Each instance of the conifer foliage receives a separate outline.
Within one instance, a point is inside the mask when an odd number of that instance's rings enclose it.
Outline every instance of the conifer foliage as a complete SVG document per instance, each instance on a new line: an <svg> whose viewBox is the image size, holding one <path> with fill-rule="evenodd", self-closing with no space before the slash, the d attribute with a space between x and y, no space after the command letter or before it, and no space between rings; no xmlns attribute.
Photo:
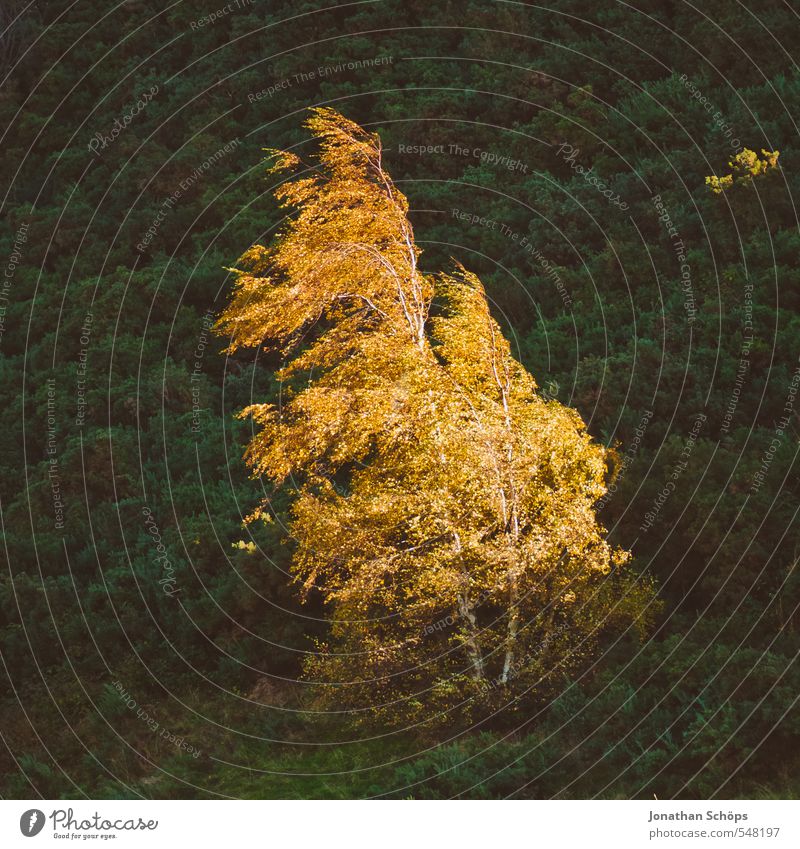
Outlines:
<svg viewBox="0 0 800 849"><path fill-rule="evenodd" d="M216 329L229 338L229 351L259 345L284 355L282 404L254 404L241 411L259 426L245 454L254 474L293 489L294 574L303 594L321 593L333 622L328 640L306 665L307 676L321 683L322 703L400 721L427 719L456 707L471 715L489 705L518 705L549 696L565 674L584 668L612 635L646 630L653 592L645 580L628 574L626 552L610 547L593 506L606 490L607 452L591 440L577 412L539 394L533 377L513 357L478 278L457 263L450 273L423 273L405 198L383 168L380 139L329 108L314 109L307 125L319 142L318 164L307 166L293 153L274 151L273 173L290 172L276 194L292 213L271 246L252 246L237 263L235 292ZM269 515L269 499L253 515Z"/></svg>

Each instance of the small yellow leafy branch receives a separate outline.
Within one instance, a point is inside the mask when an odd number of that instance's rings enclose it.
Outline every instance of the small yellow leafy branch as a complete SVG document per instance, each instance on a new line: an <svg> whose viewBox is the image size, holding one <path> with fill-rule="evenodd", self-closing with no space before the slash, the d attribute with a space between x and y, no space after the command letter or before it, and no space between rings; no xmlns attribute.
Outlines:
<svg viewBox="0 0 800 849"><path fill-rule="evenodd" d="M706 177L705 182L714 194L721 194L736 184L745 184L750 182L754 177L763 175L777 168L780 152L776 150L771 152L764 149L760 150L764 158L760 158L755 151L745 148L728 162L733 173L720 177L715 175Z"/></svg>

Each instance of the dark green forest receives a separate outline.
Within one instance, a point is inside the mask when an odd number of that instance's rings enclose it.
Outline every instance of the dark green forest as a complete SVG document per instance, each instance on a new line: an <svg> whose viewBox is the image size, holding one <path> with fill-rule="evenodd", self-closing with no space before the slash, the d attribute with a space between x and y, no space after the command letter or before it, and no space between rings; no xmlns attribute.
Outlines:
<svg viewBox="0 0 800 849"><path fill-rule="evenodd" d="M0 102L2 205L0 307L2 568L0 572L0 793L7 798L795 798L800 792L800 571L798 452L800 445L800 266L798 129L800 17L789 3L661 0L526 3L501 0L362 0L345 4L239 0L217 9L202 1L8 0L0 11ZM229 355L213 327L230 296L236 259L283 226L264 149L312 152L304 121L315 106L329 106L381 137L386 167L406 197L425 268L445 267L455 255L484 281L494 317L545 395L579 411L594 439L613 450L607 493L595 506L612 544L633 553L629 570L658 589L644 638L633 629L604 642L596 659L575 673L553 669L546 705L513 700L484 720L390 728L321 708L301 669L329 629L321 598L301 604L290 574L289 488L270 494L277 521L243 523L269 491L241 459L254 424L235 415L250 403L277 399L279 354L241 350ZM776 165L717 190L706 178L736 174L737 154L780 152Z"/></svg>

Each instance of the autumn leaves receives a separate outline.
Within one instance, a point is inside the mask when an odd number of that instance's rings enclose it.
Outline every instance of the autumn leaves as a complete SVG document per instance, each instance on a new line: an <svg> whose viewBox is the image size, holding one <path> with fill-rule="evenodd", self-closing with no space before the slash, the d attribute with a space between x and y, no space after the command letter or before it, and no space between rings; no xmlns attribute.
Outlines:
<svg viewBox="0 0 800 849"><path fill-rule="evenodd" d="M306 664L307 675L321 683L319 701L390 722L419 721L453 709L471 716L494 700L545 697L548 677L582 666L593 655L602 632L623 630L640 619L651 589L625 575L626 553L610 549L592 507L605 491L605 450L591 442L577 413L538 395L534 380L516 360L491 313L480 280L458 264L450 273L423 274L405 199L383 168L380 140L330 109L316 109L307 124L319 142L318 164L306 166L293 154L275 152L273 170L295 173L275 193L295 213L270 247L253 246L239 261L234 294L217 327L230 338L229 350L260 345L284 353L284 396L281 405L256 404L243 411L260 426L245 455L255 473L294 490L291 532L296 545L292 569L304 593L321 592L332 619L330 638Z"/></svg>

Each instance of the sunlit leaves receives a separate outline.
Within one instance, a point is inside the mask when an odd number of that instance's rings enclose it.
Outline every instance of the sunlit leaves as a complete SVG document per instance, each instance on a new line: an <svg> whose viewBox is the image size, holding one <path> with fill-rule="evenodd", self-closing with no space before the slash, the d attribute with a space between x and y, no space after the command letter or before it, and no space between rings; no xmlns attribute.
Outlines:
<svg viewBox="0 0 800 849"><path fill-rule="evenodd" d="M778 167L779 151L769 151L762 149L762 159L755 151L745 148L728 162L732 172L721 177L714 175L706 177L706 183L714 194L721 194L736 184L747 184L754 178L772 171Z"/></svg>
<svg viewBox="0 0 800 849"><path fill-rule="evenodd" d="M535 381L513 357L477 277L458 264L451 273L422 274L406 201L381 165L381 140L329 109L317 109L307 123L319 142L318 164L305 165L295 155L275 153L273 170L290 170L295 176L280 185L275 193L291 211L287 225L269 247L252 246L237 263L237 289L217 328L230 337L230 350L259 345L284 352L282 405L254 405L243 411L259 426L245 455L255 474L295 488L291 530L296 546L293 569L304 597L314 589L326 600L333 620L330 644L306 665L310 677L336 685L328 692L334 701L366 707L387 698L393 719L463 702L470 710L503 692L541 692L536 682L552 659L560 673L585 663L604 628L626 628L636 617L649 593L620 573L627 556L610 548L592 506L605 493L606 452L591 441L577 413L537 394Z"/></svg>

